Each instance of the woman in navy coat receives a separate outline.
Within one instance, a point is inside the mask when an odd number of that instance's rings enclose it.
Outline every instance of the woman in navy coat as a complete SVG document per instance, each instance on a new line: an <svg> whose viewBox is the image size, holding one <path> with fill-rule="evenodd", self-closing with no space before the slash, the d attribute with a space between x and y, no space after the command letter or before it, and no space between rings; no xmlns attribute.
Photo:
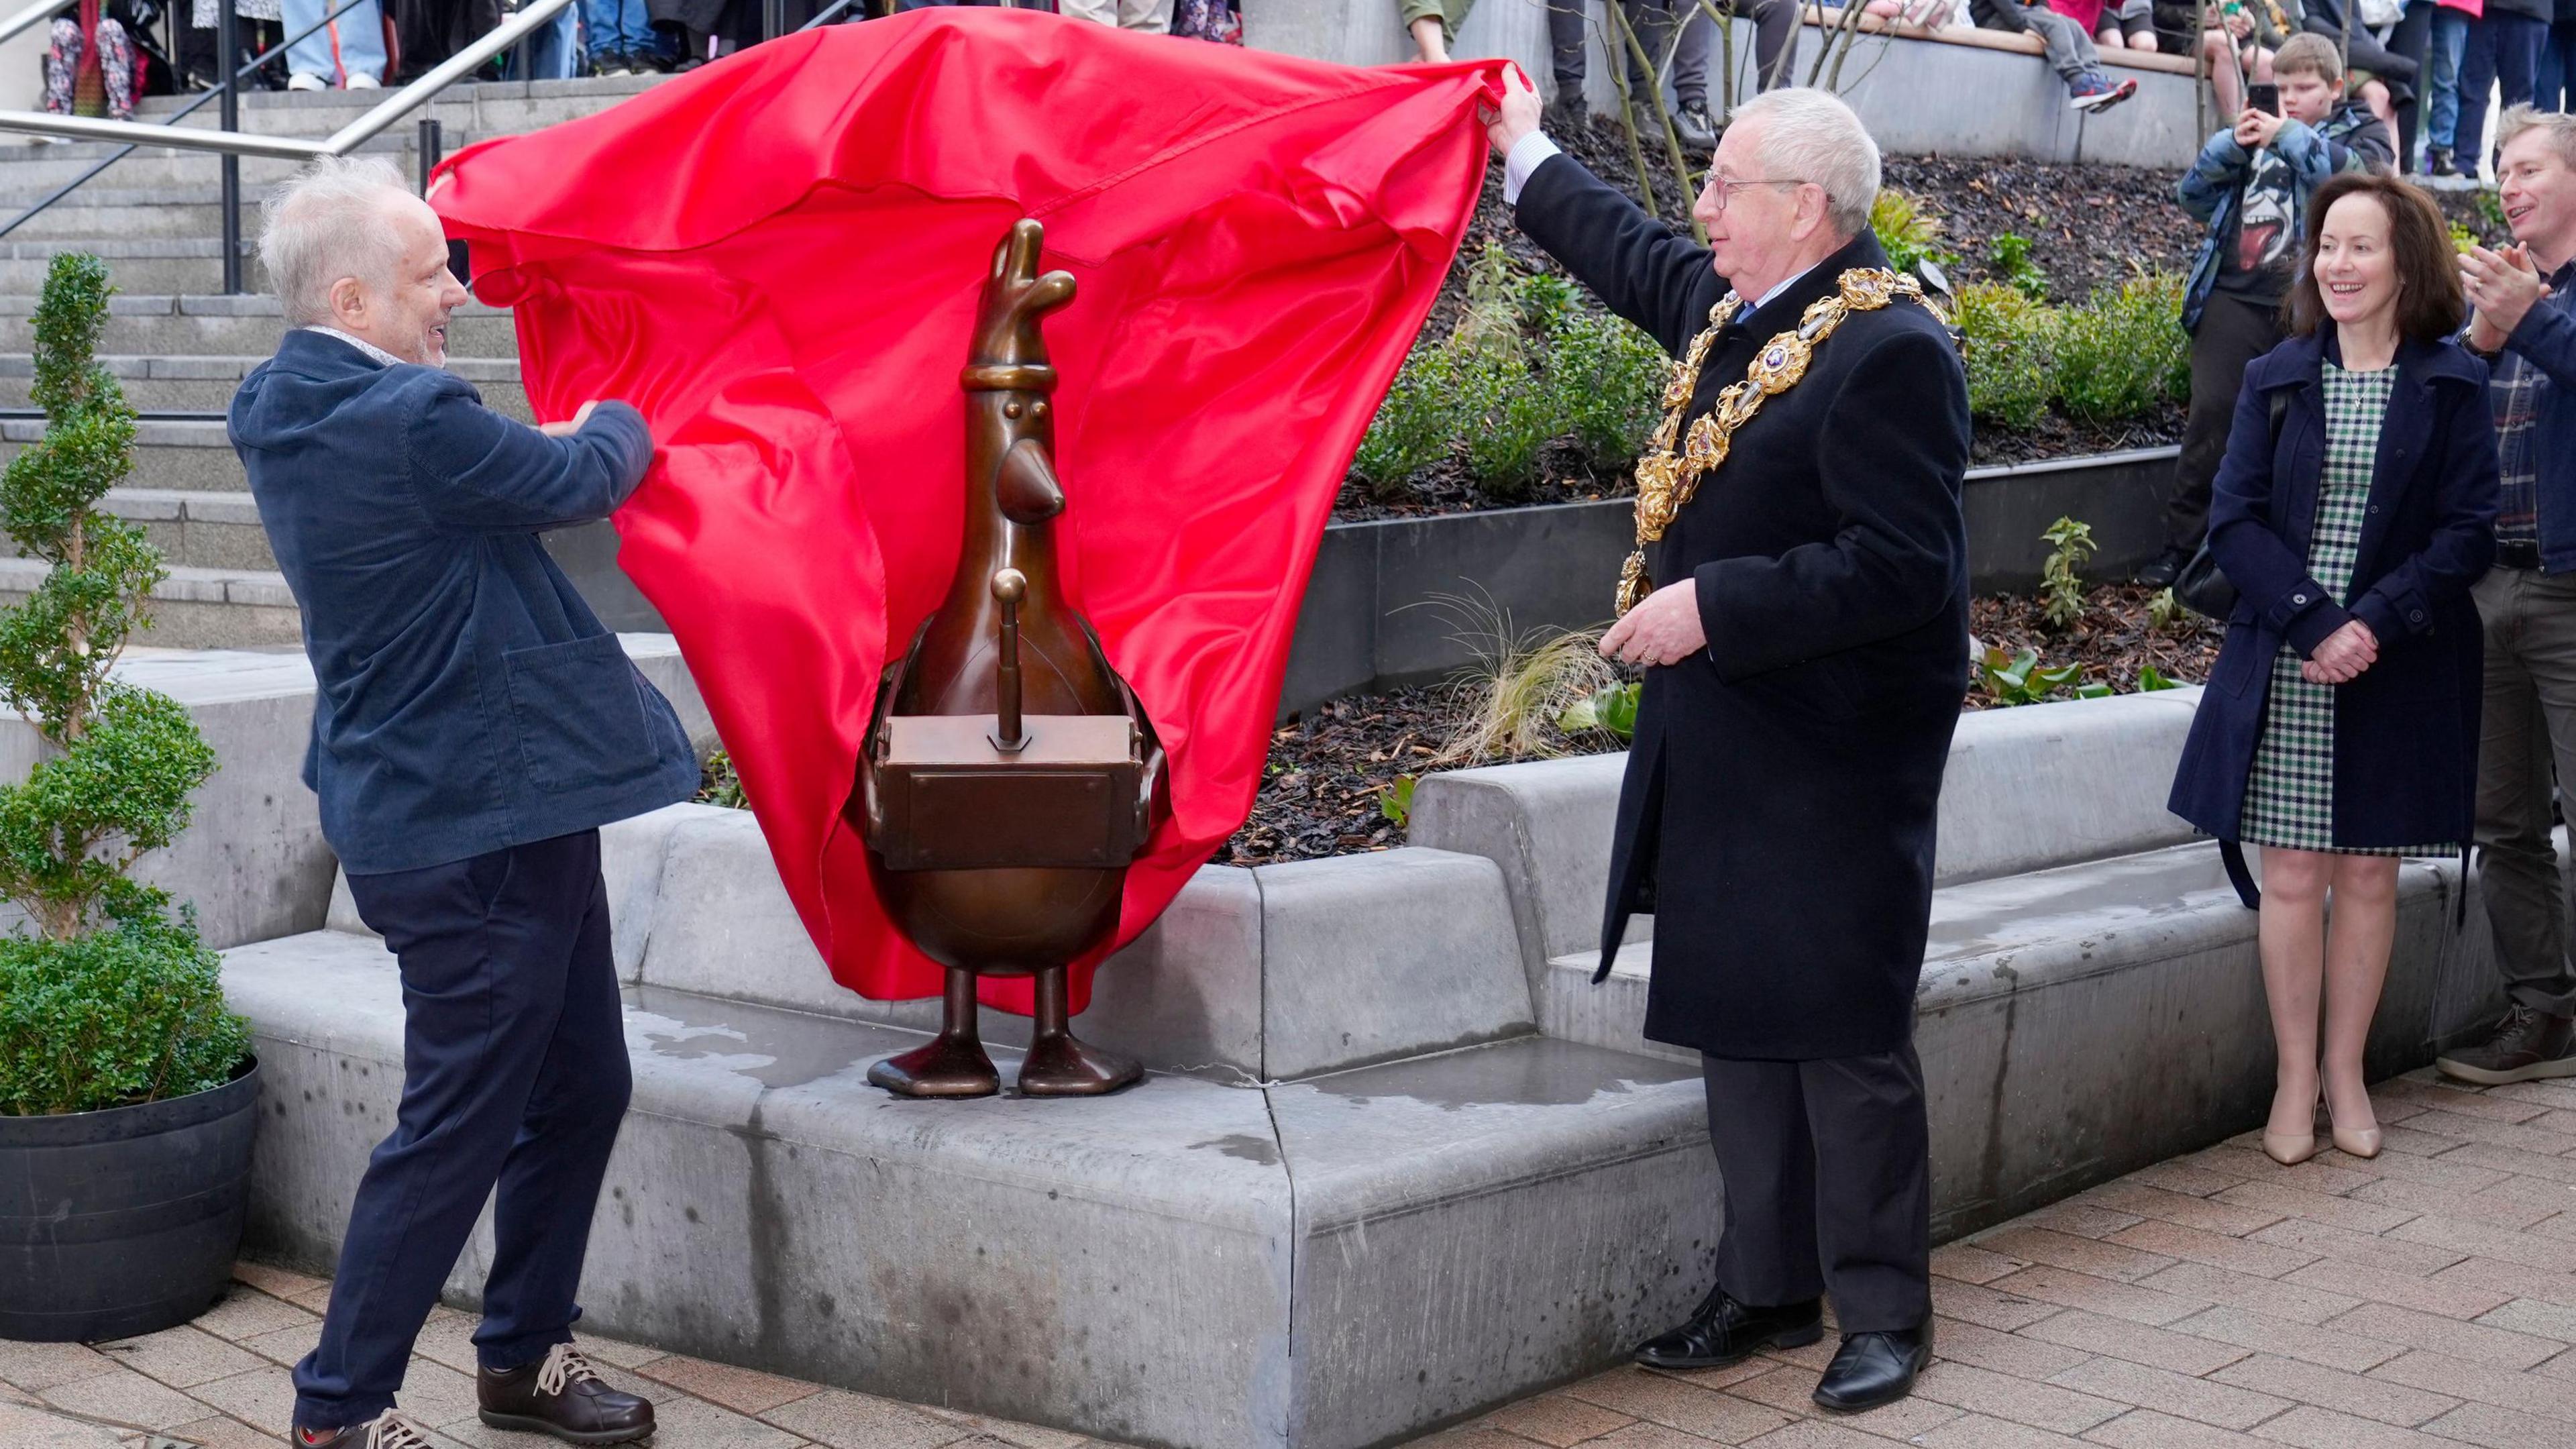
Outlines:
<svg viewBox="0 0 2576 1449"><path fill-rule="evenodd" d="M2428 197L2394 178L2348 174L2326 182L2307 209L2306 261L2291 298L2293 337L2248 368L2215 489L2208 547L2241 596L2190 734L2170 800L2172 810L2222 841L2241 883L2240 843L2262 847L2260 953L2278 1049L2277 1087L2263 1147L2284 1163L2316 1153L2315 1107L2323 1095L2336 1148L2366 1158L2380 1150L2361 1059L2393 944L2398 856L2456 853L2471 834L2482 679L2482 630L2469 588L2493 561L2498 467L2482 364L2451 340L2465 306L2446 226Z"/></svg>

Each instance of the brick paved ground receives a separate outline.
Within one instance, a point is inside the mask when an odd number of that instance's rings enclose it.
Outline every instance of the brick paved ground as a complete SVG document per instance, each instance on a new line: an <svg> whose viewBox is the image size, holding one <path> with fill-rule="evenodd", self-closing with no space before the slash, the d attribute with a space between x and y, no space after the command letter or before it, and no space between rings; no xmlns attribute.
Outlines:
<svg viewBox="0 0 2576 1449"><path fill-rule="evenodd" d="M1806 1398L1834 1342L1721 1370L1680 1375L1616 1369L1420 1442L1422 1449L1697 1449L1711 1443L1773 1449L1881 1449L1891 1441L1942 1449L2458 1449L2576 1449L2576 1082L2461 1091L2417 1073L2374 1090L2389 1149L2370 1163L2329 1152L2294 1169L2271 1164L2246 1137L2136 1173L1942 1250L1935 1256L1938 1357L1911 1400L1861 1416L1827 1419ZM32 1409L110 1428L99 1444L193 1443L216 1449L276 1443L291 1397L284 1369L312 1342L325 1284L248 1266L240 1290L190 1328L98 1348L0 1344L0 1441L37 1445ZM619 1382L655 1395L664 1426L657 1449L944 1449L1070 1449L1091 1440L864 1397L594 1339L586 1342ZM468 1317L441 1309L413 1366L405 1407L460 1445L523 1449L541 1441L484 1430L472 1420Z"/></svg>

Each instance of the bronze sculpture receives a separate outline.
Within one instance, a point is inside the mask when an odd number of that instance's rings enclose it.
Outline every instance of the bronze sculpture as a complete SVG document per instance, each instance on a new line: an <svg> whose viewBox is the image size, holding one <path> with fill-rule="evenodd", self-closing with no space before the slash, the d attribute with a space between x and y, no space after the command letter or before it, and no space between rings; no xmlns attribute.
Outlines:
<svg viewBox="0 0 2576 1449"><path fill-rule="evenodd" d="M845 816L864 835L871 879L897 928L946 969L942 1030L931 1043L874 1065L869 1081L904 1096L973 1097L998 1091L999 1075L978 1038L975 985L978 974L1034 975L1033 1034L1017 1083L1024 1096L1099 1095L1139 1079L1138 1063L1082 1044L1069 1031L1067 964L1108 940L1118 923L1125 869L1166 813L1164 757L1144 712L1060 587L1053 522L1066 506L1053 464L1052 370L1040 330L1045 315L1073 300L1074 278L1064 271L1037 273L1043 228L1023 218L998 246L984 286L970 362L959 379L967 394L967 534L947 596L883 677Z"/></svg>

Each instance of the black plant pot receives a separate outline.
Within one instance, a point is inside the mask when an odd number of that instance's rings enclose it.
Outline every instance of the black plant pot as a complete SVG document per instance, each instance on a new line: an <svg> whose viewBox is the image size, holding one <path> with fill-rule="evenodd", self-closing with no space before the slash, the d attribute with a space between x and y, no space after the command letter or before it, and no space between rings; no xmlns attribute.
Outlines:
<svg viewBox="0 0 2576 1449"><path fill-rule="evenodd" d="M0 1339L96 1342L176 1327L206 1311L228 1283L245 1221L259 1088L255 1058L224 1086L177 1099L92 1112L30 1117L0 1115Z"/></svg>

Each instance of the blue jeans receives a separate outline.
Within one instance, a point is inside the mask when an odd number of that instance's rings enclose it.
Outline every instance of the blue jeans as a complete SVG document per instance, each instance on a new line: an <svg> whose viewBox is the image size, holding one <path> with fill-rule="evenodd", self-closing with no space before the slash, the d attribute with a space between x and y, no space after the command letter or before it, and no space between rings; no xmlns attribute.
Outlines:
<svg viewBox="0 0 2576 1449"><path fill-rule="evenodd" d="M2466 174L2475 175L2483 156L2491 93L2500 91L2503 107L2531 102L2540 51L2549 26L2541 20L2497 11L2486 15L2472 26L2460 69L2459 108L2455 136L2459 167Z"/></svg>
<svg viewBox="0 0 2576 1449"><path fill-rule="evenodd" d="M580 0L583 17L589 31L589 52L595 58L610 55L634 56L657 53L661 48L660 38L650 25L645 0Z"/></svg>
<svg viewBox="0 0 2576 1449"><path fill-rule="evenodd" d="M570 1337L592 1216L632 1086L596 829L415 870L347 877L359 913L395 953L405 1001L404 1084L392 1131L375 1150L357 1189L318 1345L294 1368L296 1424L319 1429L366 1422L392 1406L419 1332L489 1197L494 1197L495 1250L475 1339L481 1366L502 1371L533 1362Z"/></svg>
<svg viewBox="0 0 2576 1449"><path fill-rule="evenodd" d="M289 73L313 75L332 85L341 85L349 75L366 74L380 79L387 62L378 0L357 0L328 25L290 47L288 57ZM325 0L281 0L284 30L290 36L317 22L334 7Z"/></svg>
<svg viewBox="0 0 2576 1449"><path fill-rule="evenodd" d="M2471 23L2466 13L2441 5L2434 13L2426 63L2427 117L2427 138L2430 148L2452 151L2459 108L2459 71Z"/></svg>
<svg viewBox="0 0 2576 1449"><path fill-rule="evenodd" d="M2552 24L2546 34L2537 69L2533 104L2540 110L2559 112L2568 111L2567 92L2570 82L2576 82L2576 20L2565 23Z"/></svg>
<svg viewBox="0 0 2576 1449"><path fill-rule="evenodd" d="M565 6L553 19L528 37L530 78L544 80L571 79L576 73L581 51L576 28L576 6ZM505 71L511 79L517 79L518 51L514 48L508 55Z"/></svg>

